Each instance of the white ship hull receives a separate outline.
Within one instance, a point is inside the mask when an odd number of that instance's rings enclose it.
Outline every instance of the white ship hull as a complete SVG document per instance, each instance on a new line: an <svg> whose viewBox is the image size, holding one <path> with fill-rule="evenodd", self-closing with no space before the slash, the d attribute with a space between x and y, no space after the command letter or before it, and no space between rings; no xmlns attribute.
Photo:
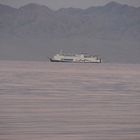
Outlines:
<svg viewBox="0 0 140 140"><path fill-rule="evenodd" d="M101 59L96 56L93 56L89 55L91 56L83 54L70 55L66 55L61 53L62 54L56 54L53 58L49 58L51 62L59 62L74 63L100 63L103 61Z"/></svg>

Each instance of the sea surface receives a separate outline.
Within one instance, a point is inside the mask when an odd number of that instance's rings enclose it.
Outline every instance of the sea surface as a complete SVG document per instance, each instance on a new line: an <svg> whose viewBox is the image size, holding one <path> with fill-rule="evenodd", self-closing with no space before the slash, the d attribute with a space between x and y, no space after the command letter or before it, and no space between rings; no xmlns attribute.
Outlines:
<svg viewBox="0 0 140 140"><path fill-rule="evenodd" d="M140 140L140 64L82 64L60 63L40 62L9 61L0 61L0 140Z"/></svg>

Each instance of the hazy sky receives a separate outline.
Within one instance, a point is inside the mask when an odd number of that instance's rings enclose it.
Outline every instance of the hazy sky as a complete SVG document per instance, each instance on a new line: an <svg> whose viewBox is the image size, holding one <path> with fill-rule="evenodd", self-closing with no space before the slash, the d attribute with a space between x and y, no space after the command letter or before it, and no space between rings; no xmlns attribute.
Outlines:
<svg viewBox="0 0 140 140"><path fill-rule="evenodd" d="M92 6L103 5L111 1L115 1L123 4L126 4L138 7L140 7L140 0L0 0L1 5L2 4L5 4L10 5L15 7L19 7L28 3L37 3L41 4L45 5L44 4L48 6L49 8L56 9L67 7L71 7L86 8Z"/></svg>

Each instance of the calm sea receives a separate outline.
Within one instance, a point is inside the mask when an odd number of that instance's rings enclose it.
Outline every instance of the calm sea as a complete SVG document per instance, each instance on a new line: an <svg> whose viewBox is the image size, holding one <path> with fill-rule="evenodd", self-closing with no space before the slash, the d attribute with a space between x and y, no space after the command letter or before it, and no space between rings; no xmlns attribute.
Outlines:
<svg viewBox="0 0 140 140"><path fill-rule="evenodd" d="M86 64L54 63L44 62L0 61L0 140L140 140L140 65L136 64Z"/></svg>

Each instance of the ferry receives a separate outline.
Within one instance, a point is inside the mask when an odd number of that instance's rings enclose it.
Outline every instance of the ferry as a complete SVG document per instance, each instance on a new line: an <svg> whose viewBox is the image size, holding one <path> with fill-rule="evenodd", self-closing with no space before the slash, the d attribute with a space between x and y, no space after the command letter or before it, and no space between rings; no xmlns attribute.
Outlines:
<svg viewBox="0 0 140 140"><path fill-rule="evenodd" d="M61 52L60 53L53 56L53 58L49 58L50 62L60 62L75 63L101 63L102 61L102 59L97 56L90 55L86 54L73 54L75 55L71 54L65 54Z"/></svg>

